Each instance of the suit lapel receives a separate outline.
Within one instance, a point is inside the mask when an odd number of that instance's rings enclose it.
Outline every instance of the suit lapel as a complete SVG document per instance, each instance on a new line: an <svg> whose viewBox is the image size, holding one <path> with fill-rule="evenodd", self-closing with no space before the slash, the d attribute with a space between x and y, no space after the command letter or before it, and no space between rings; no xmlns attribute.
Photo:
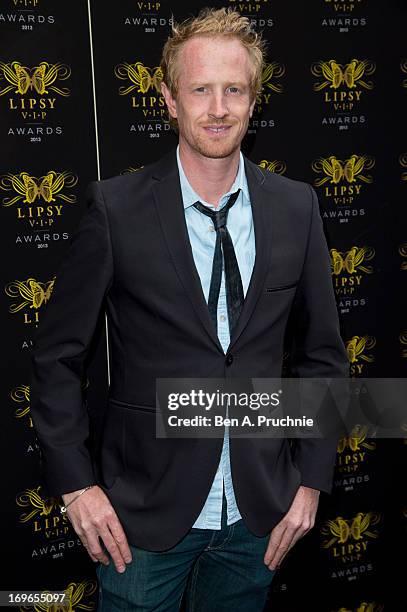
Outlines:
<svg viewBox="0 0 407 612"><path fill-rule="evenodd" d="M183 286L202 325L219 350L223 353L222 345L219 340L210 317L208 308L202 288L200 278L194 262L192 249L188 233L185 217L175 149L157 163L157 169L154 175L153 193L157 211L166 243L177 273Z"/></svg>
<svg viewBox="0 0 407 612"><path fill-rule="evenodd" d="M154 201L167 247L181 282L202 325L209 336L220 351L224 352L211 319L199 276L194 260L186 223L175 150L174 149L157 163L153 177L154 181L153 185ZM269 241L266 229L269 224L264 208L266 204L266 192L263 186L264 177L259 168L245 157L245 167L252 207L256 249L255 264L240 317L230 341L229 350L233 347L249 320L262 288L269 258Z"/></svg>
<svg viewBox="0 0 407 612"><path fill-rule="evenodd" d="M228 350L230 352L248 323L263 287L265 276L269 266L271 215L271 207L266 200L270 197L264 186L265 178L259 167L244 156L245 164L245 168L249 191L252 211L255 239L256 253L254 266L241 313L238 321L230 340Z"/></svg>

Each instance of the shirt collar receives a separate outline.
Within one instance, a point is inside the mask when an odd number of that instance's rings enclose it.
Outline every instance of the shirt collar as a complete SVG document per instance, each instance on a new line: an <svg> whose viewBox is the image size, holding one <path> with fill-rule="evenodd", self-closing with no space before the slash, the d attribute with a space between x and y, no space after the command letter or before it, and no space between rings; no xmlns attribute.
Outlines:
<svg viewBox="0 0 407 612"><path fill-rule="evenodd" d="M187 178L183 169L179 154L179 144L176 150L176 154L181 186L184 209L192 205L196 202L199 201L213 208L213 205L203 201L194 190ZM245 197L243 199L243 204L250 204L250 198L246 174L244 164L244 160L242 152L240 150L239 164L238 171L234 182L229 191L222 196L221 201L240 188Z"/></svg>

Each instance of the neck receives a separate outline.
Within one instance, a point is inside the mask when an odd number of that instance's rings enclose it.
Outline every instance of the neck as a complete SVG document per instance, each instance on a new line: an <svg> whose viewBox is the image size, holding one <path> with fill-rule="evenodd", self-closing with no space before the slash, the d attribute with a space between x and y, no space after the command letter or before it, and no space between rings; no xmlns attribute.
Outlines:
<svg viewBox="0 0 407 612"><path fill-rule="evenodd" d="M230 156L223 158L208 158L194 151L180 138L179 149L179 153L182 167L189 182L200 198L213 205L218 208L220 197L228 191L229 191L236 177L239 165L240 149L236 149Z"/></svg>

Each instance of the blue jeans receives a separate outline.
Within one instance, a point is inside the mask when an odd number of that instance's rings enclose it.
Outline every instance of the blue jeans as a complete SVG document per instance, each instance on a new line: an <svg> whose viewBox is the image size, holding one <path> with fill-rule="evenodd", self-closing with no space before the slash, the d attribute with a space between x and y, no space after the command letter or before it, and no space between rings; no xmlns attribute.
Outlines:
<svg viewBox="0 0 407 612"><path fill-rule="evenodd" d="M191 528L184 538L169 550L157 552L144 550L131 545L132 560L123 574L116 571L113 561L107 566L99 562L96 571L99 582L99 593L98 612L178 612L184 592L187 612L263 612L267 598L268 589L276 570L269 570L263 561L270 534L260 538L252 534L241 519L230 526L226 525L226 500L223 494L223 502L221 530Z"/></svg>

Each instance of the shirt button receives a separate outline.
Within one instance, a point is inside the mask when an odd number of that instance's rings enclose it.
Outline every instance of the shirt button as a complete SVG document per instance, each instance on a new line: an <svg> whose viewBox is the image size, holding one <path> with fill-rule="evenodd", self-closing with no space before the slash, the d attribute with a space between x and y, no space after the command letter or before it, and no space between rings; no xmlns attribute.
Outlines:
<svg viewBox="0 0 407 612"><path fill-rule="evenodd" d="M227 318L223 315L221 315L220 318L221 321L225 321L226 319Z"/></svg>
<svg viewBox="0 0 407 612"><path fill-rule="evenodd" d="M215 229L213 225L209 226L209 231L211 231L211 232L215 231Z"/></svg>
<svg viewBox="0 0 407 612"><path fill-rule="evenodd" d="M226 357L225 362L227 366L230 366L233 362L233 356L232 354L228 354Z"/></svg>

